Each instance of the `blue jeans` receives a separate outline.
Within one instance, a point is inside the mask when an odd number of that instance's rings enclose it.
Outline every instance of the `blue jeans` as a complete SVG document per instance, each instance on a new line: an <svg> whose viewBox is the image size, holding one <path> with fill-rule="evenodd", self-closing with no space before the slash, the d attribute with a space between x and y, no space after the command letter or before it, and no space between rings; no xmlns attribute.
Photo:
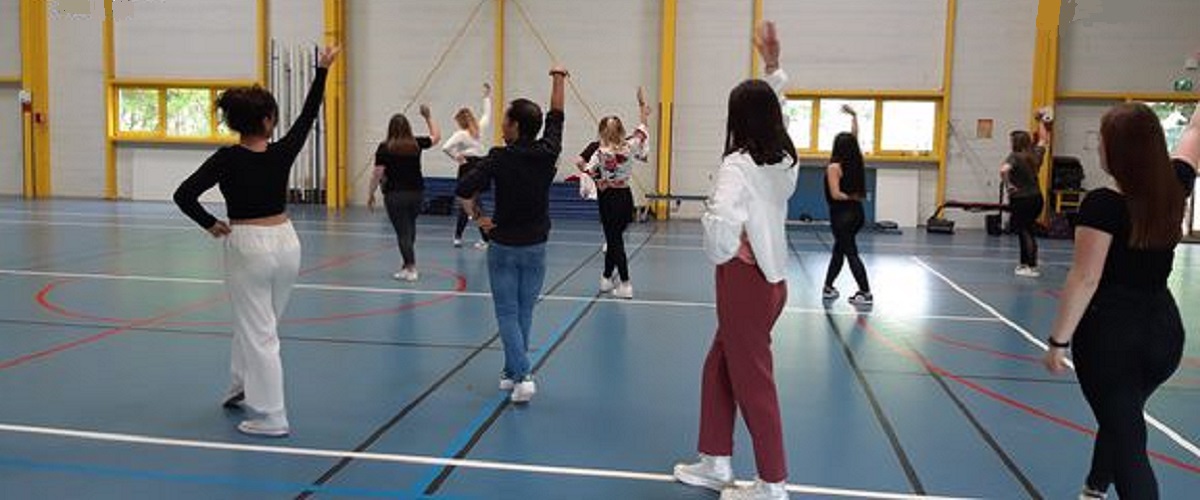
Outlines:
<svg viewBox="0 0 1200 500"><path fill-rule="evenodd" d="M519 381L531 373L531 365L528 354L534 307L541 292L545 277L545 244L519 247L506 246L493 243L488 250L488 266L495 313L505 354L505 363L503 374L506 378Z"/></svg>

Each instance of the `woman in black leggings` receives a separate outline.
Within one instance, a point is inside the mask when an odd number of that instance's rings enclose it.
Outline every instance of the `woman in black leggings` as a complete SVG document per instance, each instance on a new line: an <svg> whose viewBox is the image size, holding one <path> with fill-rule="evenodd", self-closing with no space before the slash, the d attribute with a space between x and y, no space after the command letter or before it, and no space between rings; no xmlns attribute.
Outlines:
<svg viewBox="0 0 1200 500"><path fill-rule="evenodd" d="M1157 483L1146 451L1147 431L1143 413L1147 398L1176 371L1182 358L1184 331L1179 311L1167 283L1174 258L1174 249L1182 236L1181 224L1188 195L1196 179L1195 167L1200 161L1200 113L1194 115L1173 160L1169 157L1164 134L1155 112L1141 104L1120 104L1107 113L1101 123L1101 166L1115 179L1117 189L1103 188L1090 192L1081 205L1075 238L1076 250L1044 361L1049 370L1062 373L1066 368L1065 351L1071 348L1081 389L1099 424L1091 464L1081 498L1103 498L1111 484L1122 499L1159 499Z"/></svg>
<svg viewBox="0 0 1200 500"><path fill-rule="evenodd" d="M402 263L400 270L392 276L399 281L415 282L420 278L416 267L415 251L416 221L423 204L424 179L422 174L421 153L440 141L440 131L432 119L428 106L422 105L419 110L430 132L429 136L414 136L410 123L403 114L395 114L390 121L387 140L380 144L375 155L375 169L369 189L368 207L373 210L376 204L375 192L382 184L387 212L397 237Z"/></svg>
<svg viewBox="0 0 1200 500"><path fill-rule="evenodd" d="M849 298L849 302L857 306L873 306L873 299L865 267L859 255L855 236L865 225L865 216L862 203L866 196L864 160L858 142L858 125L856 113L847 105L842 111L851 116L853 125L851 133L841 133L835 139L830 163L826 172L825 193L830 213L830 221L835 240L823 290L823 298L829 301L837 299L839 293L834 284L845 262L849 261L850 267L859 291Z"/></svg>
<svg viewBox="0 0 1200 500"><path fill-rule="evenodd" d="M1026 277L1039 277L1038 262L1038 247L1034 232L1034 227L1044 208L1044 200L1038 180L1043 160L1050 143L1050 113L1044 109L1038 113L1039 130L1035 137L1024 131L1014 131L1010 136L1012 151L1001 168L1001 176L1007 187L1010 208L1012 213L1010 221L1012 230L1018 234L1020 241L1020 262L1014 271L1016 275Z"/></svg>

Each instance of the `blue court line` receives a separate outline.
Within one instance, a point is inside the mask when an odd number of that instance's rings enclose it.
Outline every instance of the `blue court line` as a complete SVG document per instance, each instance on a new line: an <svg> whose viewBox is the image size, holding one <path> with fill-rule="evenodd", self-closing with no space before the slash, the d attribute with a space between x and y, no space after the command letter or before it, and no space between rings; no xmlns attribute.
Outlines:
<svg viewBox="0 0 1200 500"><path fill-rule="evenodd" d="M459 434L440 457L447 458L453 458L460 450L464 449L478 432L483 428L496 412L504 406L510 397L507 393L499 392L494 398L484 405L476 416ZM594 305L594 301L582 302L556 329L553 333L542 345L534 351L530 361L531 366L538 366L549 352L549 348L559 342L584 315L590 307ZM430 471L422 480L409 490L411 494L420 495L441 475L444 466L431 466Z"/></svg>
<svg viewBox="0 0 1200 500"><path fill-rule="evenodd" d="M210 486L227 486L244 490L280 493L291 493L308 490L332 495L413 500L432 498L451 500L470 498L461 496L448 496L428 497L420 494L414 495L408 491L382 490L348 487L314 486L308 483L294 483L278 481L258 480L224 476L174 473L80 464L44 462L0 456L0 468L21 469L52 473L79 474L93 476L191 484Z"/></svg>

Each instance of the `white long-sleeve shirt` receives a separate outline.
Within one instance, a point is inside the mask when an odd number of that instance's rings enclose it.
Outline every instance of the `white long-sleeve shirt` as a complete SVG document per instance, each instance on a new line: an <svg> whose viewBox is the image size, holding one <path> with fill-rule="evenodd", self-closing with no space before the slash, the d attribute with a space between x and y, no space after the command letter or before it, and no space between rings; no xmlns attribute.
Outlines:
<svg viewBox="0 0 1200 500"><path fill-rule="evenodd" d="M746 236L758 266L769 283L777 283L785 280L788 257L786 233L786 221L788 201L795 189L799 169L792 165L789 157L779 164L758 166L747 152L736 152L725 157L718 171L706 211L702 218L705 236L704 245L706 253L714 264L721 265L737 257L743 234ZM781 96L788 77L782 68L763 79Z"/></svg>
<svg viewBox="0 0 1200 500"><path fill-rule="evenodd" d="M442 151L453 159L461 157L483 157L487 155L487 150L481 139L473 137L469 130L459 129L443 142ZM490 123L492 106L490 97L484 97L481 115L478 121L481 138Z"/></svg>

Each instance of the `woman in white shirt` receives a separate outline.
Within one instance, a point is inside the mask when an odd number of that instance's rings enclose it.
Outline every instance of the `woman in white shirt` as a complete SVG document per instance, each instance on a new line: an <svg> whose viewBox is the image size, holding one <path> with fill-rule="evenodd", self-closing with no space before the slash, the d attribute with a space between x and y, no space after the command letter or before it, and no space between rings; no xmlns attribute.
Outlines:
<svg viewBox="0 0 1200 500"><path fill-rule="evenodd" d="M765 63L766 80L750 80L736 87L730 95L725 156L703 219L706 253L715 264L718 328L703 371L698 463L676 465L674 475L682 483L722 491L722 500L786 500L787 467L778 399L773 374L771 332L787 300L785 275L788 257L785 222L788 202L797 180L796 152L785 126L780 99L787 77L779 67L779 46L773 23L766 23L758 29L755 44ZM740 409L752 437L759 480L747 487L735 487L731 464L735 418Z"/></svg>
<svg viewBox="0 0 1200 500"><path fill-rule="evenodd" d="M485 82L483 89L483 100L481 116L478 120L470 108L464 107L458 110L454 117L459 129L446 140L442 147L443 152L456 162L458 167L457 179L460 181L476 167L478 160L487 155L486 147L482 141L482 132L489 126L491 111L491 86ZM477 213L468 213L465 204L461 205L456 225L454 240L454 247L462 247L462 237L468 222L472 218L478 218L484 215L482 207L476 194L474 206ZM480 229L481 240L475 244L478 249L486 248L488 239L486 233Z"/></svg>

